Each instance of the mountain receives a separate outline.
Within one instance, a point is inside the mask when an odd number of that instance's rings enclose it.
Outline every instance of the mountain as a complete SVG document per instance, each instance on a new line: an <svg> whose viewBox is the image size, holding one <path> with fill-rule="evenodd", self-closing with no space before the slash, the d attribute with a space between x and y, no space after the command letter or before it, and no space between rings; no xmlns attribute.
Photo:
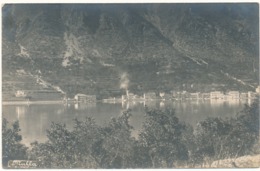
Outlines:
<svg viewBox="0 0 260 171"><path fill-rule="evenodd" d="M120 95L127 89L136 93L155 91L185 90L192 91L229 90L254 90L258 84L259 74L259 60L258 3L234 3L232 4L5 4L2 9L2 44L3 90L12 93L20 89L28 89L28 87L17 86L16 81L18 71L24 70L25 73L40 77L53 85L59 86L69 97L78 93L95 94L100 98ZM5 80L13 80L14 84L6 90Z"/></svg>

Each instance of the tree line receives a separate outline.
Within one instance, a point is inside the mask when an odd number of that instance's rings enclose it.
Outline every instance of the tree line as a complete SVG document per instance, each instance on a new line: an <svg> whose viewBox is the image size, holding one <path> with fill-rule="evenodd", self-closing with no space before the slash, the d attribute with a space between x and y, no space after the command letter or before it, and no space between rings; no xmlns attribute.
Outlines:
<svg viewBox="0 0 260 171"><path fill-rule="evenodd" d="M198 123L194 128L188 124L182 123L176 115L174 109L168 109L162 110L146 108L145 113L146 118L137 138L130 135L134 128L128 123L131 116L131 110L124 111L121 116L116 118L112 118L106 126L98 126L93 118L87 117L84 121L74 120L74 129L68 130L65 125L52 123L50 129L47 130L47 141L43 143L35 142L31 143L30 147L27 147L21 143L22 137L20 134L19 121L10 124L3 118L2 131L2 155L3 167L7 167L8 160L32 160L37 161L38 168L159 168L192 167L199 166L206 163L210 165L213 161L228 158L235 158L241 156L260 152L256 150L259 145L259 104L255 101L251 106L245 105L244 109L234 118L209 118Z"/></svg>

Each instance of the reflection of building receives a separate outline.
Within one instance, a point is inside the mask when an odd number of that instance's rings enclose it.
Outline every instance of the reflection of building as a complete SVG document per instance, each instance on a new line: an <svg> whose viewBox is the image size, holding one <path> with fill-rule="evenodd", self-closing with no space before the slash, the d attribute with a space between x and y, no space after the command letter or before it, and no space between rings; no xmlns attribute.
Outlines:
<svg viewBox="0 0 260 171"><path fill-rule="evenodd" d="M74 106L75 109L78 110L86 110L87 109L96 107L96 103L75 103Z"/></svg>
<svg viewBox="0 0 260 171"><path fill-rule="evenodd" d="M160 102L159 104L160 108L164 108L165 107L165 103L164 102Z"/></svg>
<svg viewBox="0 0 260 171"><path fill-rule="evenodd" d="M74 99L78 102L84 102L82 103L91 102L96 102L96 96L94 95L88 95L82 94L79 94L75 95Z"/></svg>
<svg viewBox="0 0 260 171"><path fill-rule="evenodd" d="M16 106L15 110L16 108L16 114L18 115L18 119L26 113L26 106Z"/></svg>
<svg viewBox="0 0 260 171"><path fill-rule="evenodd" d="M210 103L212 106L216 106L223 105L224 101L220 99L212 98L214 99L210 99Z"/></svg>
<svg viewBox="0 0 260 171"><path fill-rule="evenodd" d="M228 101L229 105L238 105L240 101L238 100L240 99L229 99Z"/></svg>

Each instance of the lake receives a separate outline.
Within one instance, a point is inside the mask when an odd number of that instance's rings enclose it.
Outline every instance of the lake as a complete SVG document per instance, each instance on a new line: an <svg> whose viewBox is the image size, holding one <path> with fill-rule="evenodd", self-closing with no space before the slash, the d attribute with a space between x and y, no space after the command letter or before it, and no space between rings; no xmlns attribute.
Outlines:
<svg viewBox="0 0 260 171"><path fill-rule="evenodd" d="M116 103L106 103L84 104L47 104L17 105L3 105L2 110L2 117L6 118L10 122L18 120L20 121L21 134L23 138L22 143L23 143L29 146L31 142L36 140L40 142L46 141L46 131L50 126L52 122L66 124L68 129L73 129L73 119L84 120L87 115L94 118L97 124L104 125L108 123L112 117L117 117L121 115L121 113L127 109L132 109L132 116L130 119L130 124L134 127L133 136L137 136L143 122L145 121L144 110L145 105L151 108L158 108L162 109L169 108L174 108L179 119L184 122L195 126L199 121L203 121L208 117L222 117L220 118L234 117L238 112L242 110L245 103L249 103L251 102L236 100L229 101L215 100L190 100L186 101L154 101L144 102Z"/></svg>

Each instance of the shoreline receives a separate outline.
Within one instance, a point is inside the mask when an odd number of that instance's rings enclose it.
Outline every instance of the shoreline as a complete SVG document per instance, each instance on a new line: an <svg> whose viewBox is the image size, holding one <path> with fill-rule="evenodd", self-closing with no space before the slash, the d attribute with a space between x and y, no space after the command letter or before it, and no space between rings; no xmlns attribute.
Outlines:
<svg viewBox="0 0 260 171"><path fill-rule="evenodd" d="M22 100L20 101L2 101L2 105L24 105L39 104L75 104L80 103L82 102L78 102L74 100L52 100L36 101L26 101ZM94 104L95 103L100 102L97 100ZM94 102L86 102L87 103L92 103Z"/></svg>
<svg viewBox="0 0 260 171"><path fill-rule="evenodd" d="M58 100L55 101L2 101L2 105L23 105L38 104L62 104L67 103L61 100L56 101Z"/></svg>

